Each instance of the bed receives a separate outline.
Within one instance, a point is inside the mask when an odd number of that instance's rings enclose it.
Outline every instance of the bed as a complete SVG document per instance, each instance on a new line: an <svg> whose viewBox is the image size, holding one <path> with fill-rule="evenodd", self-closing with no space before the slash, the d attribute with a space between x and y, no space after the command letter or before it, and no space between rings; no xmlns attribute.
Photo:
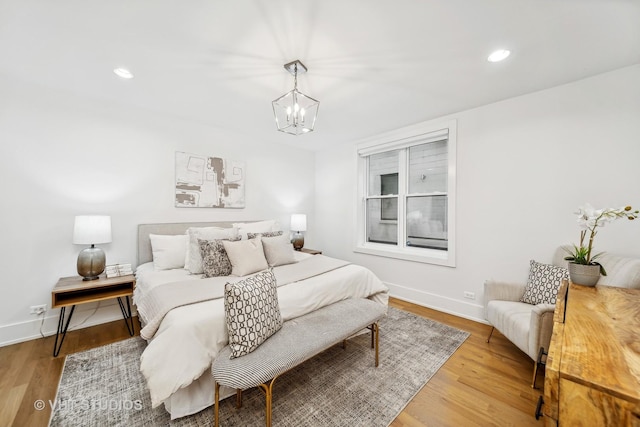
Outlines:
<svg viewBox="0 0 640 427"><path fill-rule="evenodd" d="M211 363L228 341L222 295L225 282L242 280L243 276L204 277L183 267L167 268L173 266L151 245L151 236L156 243L159 235L171 240L182 240L181 236L204 229L219 229L238 234L244 240L253 236L245 230L258 230L263 222L240 223L222 222L143 224L138 226L138 257L134 298L142 328L141 336L149 342L141 357L140 368L150 392L153 408L163 404L173 419L196 413L214 404L214 385L210 372ZM369 269L321 255L313 255L291 251L296 262L272 267L278 283L278 300L282 317L285 321L308 313L338 301L350 298L367 298L384 305L388 304L388 289ZM234 390L221 390L222 398L233 394Z"/></svg>

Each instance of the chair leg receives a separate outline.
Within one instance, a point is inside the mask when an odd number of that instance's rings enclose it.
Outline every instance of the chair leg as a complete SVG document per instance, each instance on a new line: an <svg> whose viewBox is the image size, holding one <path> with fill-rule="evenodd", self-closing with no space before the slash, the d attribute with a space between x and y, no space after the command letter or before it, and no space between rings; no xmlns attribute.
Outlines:
<svg viewBox="0 0 640 427"><path fill-rule="evenodd" d="M493 333L495 329L496 328L492 326L490 333L486 340L487 343L489 343Z"/></svg>
<svg viewBox="0 0 640 427"><path fill-rule="evenodd" d="M543 347L540 347L538 354L537 360L535 361L534 362L534 369L532 383L531 387L536 390L536 381L538 373L539 367L546 364L541 361L543 356L549 354L545 352Z"/></svg>

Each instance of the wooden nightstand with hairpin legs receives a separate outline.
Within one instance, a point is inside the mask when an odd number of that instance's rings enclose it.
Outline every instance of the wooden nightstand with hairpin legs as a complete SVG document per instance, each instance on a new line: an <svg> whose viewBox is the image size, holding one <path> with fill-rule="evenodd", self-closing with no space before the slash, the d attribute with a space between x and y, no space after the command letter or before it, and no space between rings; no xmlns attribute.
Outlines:
<svg viewBox="0 0 640 427"><path fill-rule="evenodd" d="M52 291L52 308L60 308L60 312L56 337L54 345L53 356L57 357L60 351L76 305L112 299L117 298L126 325L130 335L134 335L135 331L132 317L130 297L135 287L135 275L127 275L122 277L106 278L102 276L95 280L85 281L79 276L61 278ZM65 322L66 309L70 305L71 309Z"/></svg>

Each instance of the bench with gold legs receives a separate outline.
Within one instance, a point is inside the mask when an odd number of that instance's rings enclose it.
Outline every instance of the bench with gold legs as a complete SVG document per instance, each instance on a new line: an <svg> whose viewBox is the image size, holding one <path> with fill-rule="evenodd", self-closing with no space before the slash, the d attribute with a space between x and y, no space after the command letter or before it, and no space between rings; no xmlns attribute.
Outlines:
<svg viewBox="0 0 640 427"><path fill-rule="evenodd" d="M219 354L212 366L212 373L215 383L214 423L218 427L219 423L219 408L220 386L226 386L237 390L237 407L241 406L242 390L258 386L265 394L265 418L267 427L271 427L273 386L275 381L279 376L305 361L334 345L341 342L345 345L347 338L366 328L371 329L371 345L375 350L375 366L378 366L379 344L379 332L378 321L386 315L387 306L366 299L347 299L330 305L300 317L284 322L283 327L251 353L230 360L231 349L227 346Z"/></svg>

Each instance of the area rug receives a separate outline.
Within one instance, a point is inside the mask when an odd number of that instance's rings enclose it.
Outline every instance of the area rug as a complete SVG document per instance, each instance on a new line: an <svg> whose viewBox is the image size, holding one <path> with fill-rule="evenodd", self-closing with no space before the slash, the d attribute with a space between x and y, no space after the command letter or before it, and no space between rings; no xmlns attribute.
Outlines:
<svg viewBox="0 0 640 427"><path fill-rule="evenodd" d="M370 334L359 335L349 340L345 350L338 344L278 378L274 386L272 422L274 426L367 426L388 426L408 403L466 339L469 333L390 307L388 314L380 323L380 363L378 368L374 368L374 353L370 345ZM172 421L163 406L153 409L144 379L139 371L139 358L146 344L141 338L135 337L123 341L67 356L56 399L49 403L55 408L51 418L50 426L212 426L213 410L209 408L191 416ZM264 426L264 395L258 388L244 391L242 408L235 409L235 397L228 398L220 404L221 426Z"/></svg>

